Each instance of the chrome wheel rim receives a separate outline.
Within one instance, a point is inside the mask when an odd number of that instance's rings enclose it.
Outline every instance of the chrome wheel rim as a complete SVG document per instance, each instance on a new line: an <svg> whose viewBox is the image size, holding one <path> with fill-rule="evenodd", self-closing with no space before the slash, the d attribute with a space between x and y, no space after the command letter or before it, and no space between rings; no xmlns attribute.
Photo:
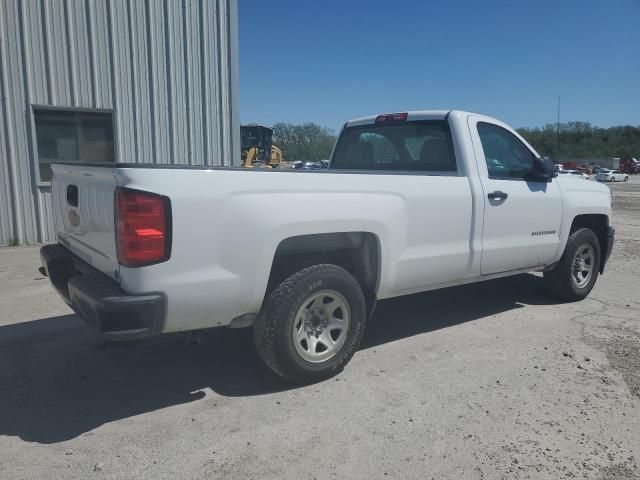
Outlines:
<svg viewBox="0 0 640 480"><path fill-rule="evenodd" d="M328 360L337 354L345 343L349 327L351 314L348 302L343 295L334 290L323 290L313 294L306 299L297 311L293 325L293 339L296 351L305 360L312 363L320 363Z"/></svg>
<svg viewBox="0 0 640 480"><path fill-rule="evenodd" d="M572 275L575 286L580 289L587 286L592 277L595 266L595 249L589 244L585 243L578 248L573 262Z"/></svg>

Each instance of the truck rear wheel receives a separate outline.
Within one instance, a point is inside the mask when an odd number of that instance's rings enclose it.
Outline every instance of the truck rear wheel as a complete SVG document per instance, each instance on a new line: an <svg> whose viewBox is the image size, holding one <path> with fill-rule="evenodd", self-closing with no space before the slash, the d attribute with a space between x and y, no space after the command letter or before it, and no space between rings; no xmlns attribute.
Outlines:
<svg viewBox="0 0 640 480"><path fill-rule="evenodd" d="M552 270L544 273L544 278L548 291L554 296L566 301L576 301L584 299L590 292L594 286L599 273L600 259L601 254L599 241L596 235L591 229L581 228L570 234L563 254L560 260Z"/></svg>
<svg viewBox="0 0 640 480"><path fill-rule="evenodd" d="M267 298L253 327L254 340L260 357L269 368L288 381L295 383L307 383L330 377L342 370L356 351L363 335L366 321L365 299L359 284L351 274L342 268L332 264L322 264L308 267L290 276L274 289Z"/></svg>

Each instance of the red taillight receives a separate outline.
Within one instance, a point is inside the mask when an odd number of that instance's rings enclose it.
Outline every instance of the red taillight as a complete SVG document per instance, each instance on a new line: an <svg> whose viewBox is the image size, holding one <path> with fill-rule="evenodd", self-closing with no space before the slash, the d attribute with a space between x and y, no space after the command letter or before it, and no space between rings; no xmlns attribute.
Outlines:
<svg viewBox="0 0 640 480"><path fill-rule="evenodd" d="M121 265L128 267L136 267L165 261L169 258L170 250L170 226L169 222L170 206L167 198L151 193L126 189L117 189L115 202L116 214L116 236L118 260Z"/></svg>
<svg viewBox="0 0 640 480"><path fill-rule="evenodd" d="M397 122L401 122L406 121L408 115L406 111L402 113L397 113L385 114L377 116L374 123Z"/></svg>

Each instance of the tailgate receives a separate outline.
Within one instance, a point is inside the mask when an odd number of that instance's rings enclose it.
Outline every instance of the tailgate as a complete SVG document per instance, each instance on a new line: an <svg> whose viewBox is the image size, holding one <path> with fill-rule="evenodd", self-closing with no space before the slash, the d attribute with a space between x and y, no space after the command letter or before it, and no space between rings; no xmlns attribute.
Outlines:
<svg viewBox="0 0 640 480"><path fill-rule="evenodd" d="M60 164L53 164L52 195L55 228L57 241L90 265L117 281L119 266L117 258L115 233L114 200L116 185L113 167Z"/></svg>

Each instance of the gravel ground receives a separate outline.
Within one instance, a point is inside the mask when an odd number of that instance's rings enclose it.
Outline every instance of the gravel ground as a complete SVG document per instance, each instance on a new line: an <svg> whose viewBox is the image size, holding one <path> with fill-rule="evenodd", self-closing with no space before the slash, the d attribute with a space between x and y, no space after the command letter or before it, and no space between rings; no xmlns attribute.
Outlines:
<svg viewBox="0 0 640 480"><path fill-rule="evenodd" d="M295 389L283 384L259 363L248 330L214 330L198 336L168 335L124 346L98 347L93 332L66 308L37 270L37 247L0 248L0 479L109 478L354 479L391 478L483 479L558 478L621 479L640 478L638 459L640 447L640 176L634 176L628 184L613 184L617 241L610 264L588 300L572 304L555 304L544 295L539 275L525 275L381 302L360 350L344 372L330 381Z"/></svg>

